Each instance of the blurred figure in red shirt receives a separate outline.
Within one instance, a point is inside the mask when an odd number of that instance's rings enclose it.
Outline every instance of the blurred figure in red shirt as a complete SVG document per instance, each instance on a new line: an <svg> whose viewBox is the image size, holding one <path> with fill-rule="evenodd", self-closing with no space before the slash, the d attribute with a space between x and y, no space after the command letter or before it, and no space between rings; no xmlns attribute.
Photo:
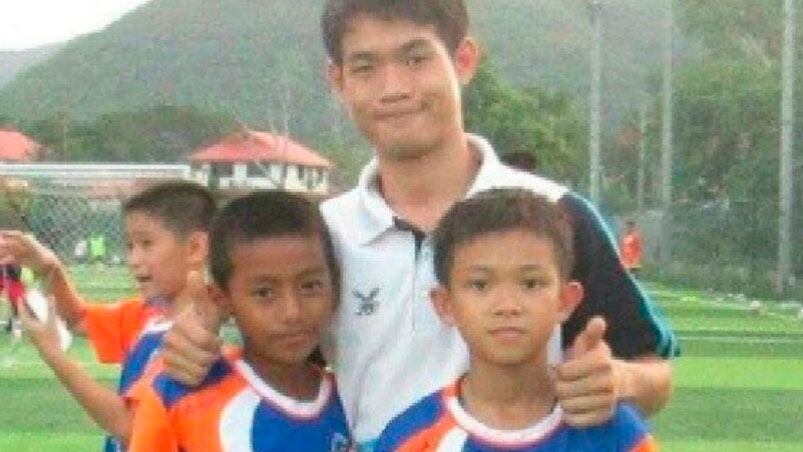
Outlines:
<svg viewBox="0 0 803 452"><path fill-rule="evenodd" d="M633 220L626 221L626 229L620 240L620 252L621 258L624 268L631 272L635 277L642 267L643 241L641 231Z"/></svg>

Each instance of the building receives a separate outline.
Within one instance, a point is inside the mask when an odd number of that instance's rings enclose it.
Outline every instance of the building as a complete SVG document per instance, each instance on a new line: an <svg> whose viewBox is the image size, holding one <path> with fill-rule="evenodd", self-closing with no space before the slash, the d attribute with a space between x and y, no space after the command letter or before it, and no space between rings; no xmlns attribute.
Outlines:
<svg viewBox="0 0 803 452"><path fill-rule="evenodd" d="M189 157L193 179L214 189L231 190L269 189L284 189L290 191L324 195L329 191L329 176L333 166L331 162L312 150L287 137L274 135L264 132L245 130L231 134L213 145L200 148Z"/></svg>
<svg viewBox="0 0 803 452"><path fill-rule="evenodd" d="M41 145L25 135L15 130L0 128L0 163L13 163L30 162L36 160L42 147Z"/></svg>

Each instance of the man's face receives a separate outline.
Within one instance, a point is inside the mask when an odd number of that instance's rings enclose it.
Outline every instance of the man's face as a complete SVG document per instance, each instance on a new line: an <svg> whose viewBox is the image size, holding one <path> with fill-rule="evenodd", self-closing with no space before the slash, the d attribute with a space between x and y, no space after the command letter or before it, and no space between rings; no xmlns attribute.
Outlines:
<svg viewBox="0 0 803 452"><path fill-rule="evenodd" d="M477 48L470 39L464 39L452 57L432 26L421 26L406 20L383 21L363 14L352 19L343 38L343 66L330 66L329 73L330 80L360 131L375 147L381 159L401 160L418 157L441 145L453 134L462 134L460 85L470 82L478 60Z"/></svg>

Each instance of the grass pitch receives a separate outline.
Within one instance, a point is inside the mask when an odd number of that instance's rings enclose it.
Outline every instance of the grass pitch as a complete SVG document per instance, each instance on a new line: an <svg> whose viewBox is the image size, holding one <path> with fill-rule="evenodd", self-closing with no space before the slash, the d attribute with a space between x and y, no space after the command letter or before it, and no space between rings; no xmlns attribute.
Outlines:
<svg viewBox="0 0 803 452"><path fill-rule="evenodd" d="M747 301L721 294L690 291L651 286L650 291L667 316L681 340L683 355L675 361L676 389L670 405L651 422L663 450L684 452L701 451L803 451L803 321L796 319L796 311L766 301L767 312L760 316L751 314ZM7 335L0 334L0 451L18 452L37 451L79 452L100 450L103 436L39 360L34 350L25 343L13 345ZM83 267L74 272L80 288L97 299L119 298L132 293L124 270ZM113 388L117 371L115 367L96 364L85 341L77 339L70 352L93 374Z"/></svg>

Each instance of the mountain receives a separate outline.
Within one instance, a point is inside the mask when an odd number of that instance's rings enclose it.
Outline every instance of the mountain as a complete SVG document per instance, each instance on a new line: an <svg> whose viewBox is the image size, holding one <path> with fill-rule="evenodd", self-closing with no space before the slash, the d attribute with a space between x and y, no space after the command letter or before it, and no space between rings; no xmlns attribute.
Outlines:
<svg viewBox="0 0 803 452"><path fill-rule="evenodd" d="M79 119L92 119L105 112L137 109L158 105L190 105L205 111L226 113L256 127L283 131L286 123L291 134L313 142L325 132L341 130L344 122L340 111L326 87L323 76L324 60L318 21L323 0L217 0L209 3L195 0L153 0L99 32L74 39L45 62L29 69L0 91L0 113L24 119L40 118L60 113ZM590 31L588 11L583 0L469 0L474 31L503 76L518 85L534 85L569 92L582 103L587 96ZM658 62L661 0L607 0L602 14L605 25L603 95L605 119L621 116L644 91L645 80Z"/></svg>
<svg viewBox="0 0 803 452"><path fill-rule="evenodd" d="M0 89L13 79L17 74L21 73L26 69L44 60L61 49L63 44L52 44L21 51L0 51Z"/></svg>

